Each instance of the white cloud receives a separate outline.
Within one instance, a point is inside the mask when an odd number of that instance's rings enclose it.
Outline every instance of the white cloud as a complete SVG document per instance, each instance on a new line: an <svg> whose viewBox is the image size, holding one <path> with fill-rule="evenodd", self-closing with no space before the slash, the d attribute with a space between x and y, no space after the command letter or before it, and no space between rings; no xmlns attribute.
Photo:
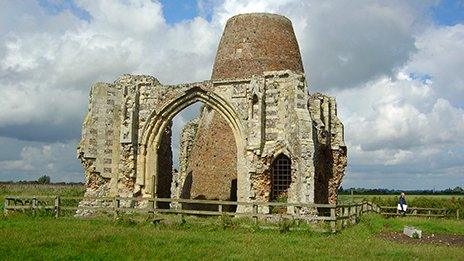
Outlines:
<svg viewBox="0 0 464 261"><path fill-rule="evenodd" d="M272 12L284 14L292 20L301 49L306 72L310 76L311 88L324 91L329 88L350 88L383 75L393 75L396 68L400 66L407 61L410 54L415 51L414 38L414 31L428 23L423 14L429 4L426 0L419 3L402 1L359 1L355 3L347 1L303 1L289 0L281 1L263 0L255 1L233 0L226 0L223 4L216 7L213 20L222 24L234 14L246 12Z"/></svg>
<svg viewBox="0 0 464 261"><path fill-rule="evenodd" d="M7 29L5 35L0 36L0 97L4 97L0 102L0 110L8 113L0 113L0 134L10 136L11 130L4 128L26 124L37 124L46 122L52 124L73 125L78 129L85 110L89 87L93 83L99 81L107 81L111 82L124 73L153 74L165 83L184 82L208 79L210 74L220 30L217 26L210 24L202 18L198 18L172 26L166 24L162 15L161 4L147 0L130 2L104 1L79 1L80 7L88 11L92 18L90 21L80 20L68 12L57 15L45 15L43 10L35 3L29 3L32 10L20 16L16 13L25 12L22 5L9 4L10 14L6 11L5 16L15 15L16 26L22 30ZM56 26L61 23L63 27Z"/></svg>
<svg viewBox="0 0 464 261"><path fill-rule="evenodd" d="M13 153L0 153L0 175L36 175L35 171L48 170L58 177L73 179L81 170L74 154L76 140L79 136L81 121L87 107L87 98L90 85L97 81L111 82L124 73L151 74L167 84L209 79L216 49L225 21L234 14L246 12L273 12L286 15L292 20L299 43L311 91L321 91L337 97L339 113L346 127L346 138L349 148L350 165L345 184L392 185L405 175L411 180L418 179L418 186L431 186L435 182L444 185L463 181L464 143L464 88L464 25L444 26L434 25L428 15L429 1L324 1L268 0L245 1L241 0L201 1L202 12L212 11L211 22L199 17L172 25L166 23L161 5L156 1L143 0L125 1L97 1L83 0L76 3L90 14L91 20L80 19L68 11L51 14L32 1L4 1L0 10L0 109L0 136L11 137L6 145ZM191 111L178 116L174 122L174 143L178 138L180 127L190 117Z"/></svg>
<svg viewBox="0 0 464 261"><path fill-rule="evenodd" d="M458 24L453 26L439 27L434 26L425 31L423 34L418 36L416 42L416 46L419 51L411 57L411 61L408 65L408 70L421 76L426 76L431 78L435 84L439 86L440 95L454 103L459 103L463 107L464 93L464 24Z"/></svg>

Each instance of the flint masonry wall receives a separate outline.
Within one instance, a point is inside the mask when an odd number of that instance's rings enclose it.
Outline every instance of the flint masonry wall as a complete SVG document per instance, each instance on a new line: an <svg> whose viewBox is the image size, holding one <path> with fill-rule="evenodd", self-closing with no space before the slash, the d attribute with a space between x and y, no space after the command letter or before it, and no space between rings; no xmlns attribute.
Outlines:
<svg viewBox="0 0 464 261"><path fill-rule="evenodd" d="M236 183L236 198L240 201L270 201L271 171L272 161L282 153L291 159L291 184L287 191L288 202L310 203L315 201L332 202L336 199L336 190L340 184L346 164L346 147L343 142L343 126L337 117L335 99L319 94L309 95L296 41L289 20L276 15L260 14L248 14L233 18L228 22L253 26L257 24L269 27L274 33L258 41L249 36L228 37L225 31L219 49L212 80L202 82L174 85L162 85L155 77L142 75L123 75L113 83L97 83L91 89L88 113L83 123L82 138L78 148L78 156L84 167L86 182L86 195L97 196L188 197L230 199ZM206 104L200 118L190 123L182 133L180 170L172 181L172 160L170 138L171 119L184 108L198 101ZM226 70L218 69L235 62L262 69L240 78ZM267 52L260 52L254 44L283 38L281 45L288 44L275 64L274 60L279 44L270 44ZM276 65L292 68L273 71L265 70ZM234 33L234 27L228 24L228 30ZM236 210L242 212L251 210L244 208ZM225 52L225 57L221 58L220 52ZM263 213L269 209L259 209ZM281 33L286 37L275 36Z"/></svg>
<svg viewBox="0 0 464 261"><path fill-rule="evenodd" d="M347 162L347 149L344 140L344 129L343 125L337 116L337 111L335 99L331 97L318 93L313 93L308 101L308 105L312 119L313 124L315 151L314 163L315 165L315 202L322 204L337 204L337 192L342 180Z"/></svg>
<svg viewBox="0 0 464 261"><path fill-rule="evenodd" d="M89 109L83 124L82 137L77 149L78 157L83 164L86 181L86 196L130 196L139 195L140 191L133 192L135 188L136 161L140 128L151 112L151 106L158 102L160 96L164 95L164 87L152 76L141 76L123 75L113 83L98 83L92 86L89 99ZM172 166L171 135L171 125L168 125L162 134L163 142L158 152L160 156L159 167L164 170L170 170ZM165 189L165 183L170 186L172 171L164 171L159 184L163 196L170 197L169 189Z"/></svg>

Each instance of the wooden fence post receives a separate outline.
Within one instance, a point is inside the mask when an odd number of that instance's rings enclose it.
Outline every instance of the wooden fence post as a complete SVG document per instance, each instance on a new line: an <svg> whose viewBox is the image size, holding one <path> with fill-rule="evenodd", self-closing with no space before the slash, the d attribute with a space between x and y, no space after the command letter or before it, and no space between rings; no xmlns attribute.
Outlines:
<svg viewBox="0 0 464 261"><path fill-rule="evenodd" d="M153 198L152 205L153 213L155 214L157 207L157 198ZM181 202L178 206L179 207L177 208L182 210L182 206L183 206Z"/></svg>
<svg viewBox="0 0 464 261"><path fill-rule="evenodd" d="M252 206L253 210L253 214L254 214L253 216L255 224L258 224L258 215L257 217L258 211L258 205L253 204Z"/></svg>
<svg viewBox="0 0 464 261"><path fill-rule="evenodd" d="M56 196L55 199L54 206L55 214L55 218L58 218L60 214L60 196Z"/></svg>
<svg viewBox="0 0 464 261"><path fill-rule="evenodd" d="M33 216L36 216L37 200L36 196L35 198L34 196L32 199L32 204Z"/></svg>
<svg viewBox="0 0 464 261"><path fill-rule="evenodd" d="M334 207L333 206L330 210L330 215L331 219L330 224L332 233L335 233L336 231L336 223L337 219L336 214L336 208Z"/></svg>
<svg viewBox="0 0 464 261"><path fill-rule="evenodd" d="M113 202L113 218L116 219L117 219L119 214L120 200L116 197L114 197Z"/></svg>
<svg viewBox="0 0 464 261"><path fill-rule="evenodd" d="M4 215L7 215L8 214L9 200L6 196L4 199L4 206L3 204L4 210Z"/></svg>
<svg viewBox="0 0 464 261"><path fill-rule="evenodd" d="M343 217L342 222L342 227L343 229L346 225L346 207L342 207L341 212L342 212L341 214L342 219Z"/></svg>
<svg viewBox="0 0 464 261"><path fill-rule="evenodd" d="M295 209L296 219L296 223L298 227L300 224L300 206L296 206Z"/></svg>
<svg viewBox="0 0 464 261"><path fill-rule="evenodd" d="M356 205L352 205L354 206L351 206L352 213L351 214L351 223L354 224L356 223L356 213L357 209Z"/></svg>

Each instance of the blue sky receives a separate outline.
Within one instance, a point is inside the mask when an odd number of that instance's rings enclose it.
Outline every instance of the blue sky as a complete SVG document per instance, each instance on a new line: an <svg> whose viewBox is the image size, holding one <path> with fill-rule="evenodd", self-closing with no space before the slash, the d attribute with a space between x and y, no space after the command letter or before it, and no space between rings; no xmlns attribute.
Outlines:
<svg viewBox="0 0 464 261"><path fill-rule="evenodd" d="M124 73L153 75L166 84L200 81L210 77L216 49L226 20L235 14L247 12L272 12L285 15L292 20L299 43L306 72L309 77L309 92L319 91L334 96L338 103L338 113L345 125L345 136L348 147L349 163L343 187L379 187L405 189L428 188L446 188L464 184L464 2L460 1L342 0L325 1L271 0L225 0L221 1L165 0L160 1L138 0L103 1L83 0L26 0L22 1L2 1L0 11L0 98L0 148L0 180L34 179L44 173L51 175L54 181L83 181L82 167L76 158L75 149L80 137L81 124L87 108L89 87L97 81L112 82ZM178 115L174 124L178 133L183 123L193 116L194 109Z"/></svg>
<svg viewBox="0 0 464 261"><path fill-rule="evenodd" d="M208 13L205 14L200 12L198 0L160 0L167 23L172 24L188 20L200 15L205 15L205 18L210 19ZM430 11L435 22L442 25L454 25L463 21L464 21L464 1L460 0L442 0L430 8ZM64 10L69 10L75 15L82 19L89 20L90 16L88 12L81 8L72 0L52 1L54 0L37 0L43 8L52 14L56 14L61 12Z"/></svg>
<svg viewBox="0 0 464 261"><path fill-rule="evenodd" d="M460 23L464 21L464 1L460 0L441 0L439 4L431 8L431 12L433 13L433 17L435 21L439 24L446 25L454 25Z"/></svg>

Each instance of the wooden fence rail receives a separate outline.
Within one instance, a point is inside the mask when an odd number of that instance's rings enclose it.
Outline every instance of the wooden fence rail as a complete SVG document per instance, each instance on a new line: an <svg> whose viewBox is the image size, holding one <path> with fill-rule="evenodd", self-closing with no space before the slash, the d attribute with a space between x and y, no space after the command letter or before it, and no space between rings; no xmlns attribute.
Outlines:
<svg viewBox="0 0 464 261"><path fill-rule="evenodd" d="M430 217L428 218L435 217L446 217L448 209L444 208L430 208L410 207L404 215L407 216L426 217ZM381 211L380 213L385 216L400 216L404 214L399 213L399 212L396 207L381 206ZM459 218L459 210L457 210L457 214L456 216L458 220Z"/></svg>
<svg viewBox="0 0 464 261"><path fill-rule="evenodd" d="M329 222L332 232L351 224L355 224L364 213L375 212L387 216L393 216L397 215L394 207L377 206L376 204L367 201L355 203L334 205L335 204L316 204L269 202L247 202L231 201L165 198L154 198L96 197L71 197L49 196L6 196L4 200L4 213L6 214L10 211L30 211L35 212L39 210L53 211L56 218L62 216L62 211L88 211L93 212L102 211L112 213L116 218L120 213L129 212L135 212L151 214L160 213L186 214L195 215L218 216L228 215L232 216L249 217L256 220L270 218L283 218L296 220ZM443 217L447 209L417 208L409 208L411 212L406 215L414 216ZM238 213L231 209L242 208Z"/></svg>

